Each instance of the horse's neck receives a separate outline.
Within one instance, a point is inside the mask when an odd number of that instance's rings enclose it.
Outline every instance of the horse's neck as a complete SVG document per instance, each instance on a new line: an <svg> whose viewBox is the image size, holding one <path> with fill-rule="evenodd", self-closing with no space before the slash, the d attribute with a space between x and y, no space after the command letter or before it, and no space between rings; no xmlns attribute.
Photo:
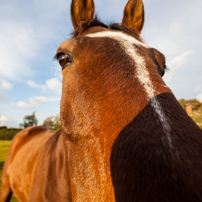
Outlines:
<svg viewBox="0 0 202 202"><path fill-rule="evenodd" d="M115 189L115 194L118 200L116 201L124 201L124 197L128 195L128 201L157 201L158 196L160 201L164 201L164 196L168 197L167 201L197 201L193 195L194 191L189 189L190 184L196 183L193 187L202 187L202 177L201 173L202 165L201 160L202 150L201 146L202 142L201 138L202 132L188 116L179 104L173 95L169 93L170 94L162 94L151 99L147 106L125 127L116 139L112 147L111 160L111 170L113 182ZM190 178L183 177L185 176L190 176Z"/></svg>
<svg viewBox="0 0 202 202"><path fill-rule="evenodd" d="M70 141L67 137L66 144L68 152L68 164L70 172L70 175L72 199L74 201L83 201L81 202L96 201L101 202L107 201L111 201L111 202L115 201L114 196L114 192L111 179L110 170L110 165L109 158L111 151L112 145L108 141L106 134L103 134L102 138L96 138L92 136L78 138L76 141Z"/></svg>
<svg viewBox="0 0 202 202"><path fill-rule="evenodd" d="M136 155L141 159L141 155L144 155L144 150L147 151L154 149L157 155L158 151L163 156L166 150L170 153L174 152L175 156L179 155L175 148L179 143L178 138L189 137L189 132L195 130L197 134L201 131L186 114L175 98L171 93L165 93L151 99L147 105L135 106L128 107L132 112L135 107L139 107L140 111L138 114L132 113L134 118L126 116L127 122L124 118L124 114L131 114L126 111L123 113L119 113L118 111L114 111L114 116L117 119L108 120L111 127L108 127L108 132L106 131L107 127L101 131L96 127L84 133L80 133L76 138L71 138L71 136L64 133L66 146L68 153L68 162L70 173L72 199L76 201L114 201L114 195L111 177L117 172L114 170L119 170L124 174L130 171L120 169L123 163L118 161L121 159L132 156L131 159L125 160L128 161L133 162ZM120 163L120 165L112 167L110 172L110 166L115 161ZM129 119L133 120L123 129ZM133 165L129 165L129 170L133 170ZM143 151L138 152L139 149L143 149ZM189 130L185 128L189 126ZM111 163L109 159L111 155ZM120 179L124 179L122 175ZM112 132L114 129L116 132Z"/></svg>
<svg viewBox="0 0 202 202"><path fill-rule="evenodd" d="M149 138L153 138L153 143L155 140L155 138L160 138L165 145L172 150L173 147L175 147L175 142L180 138L185 139L191 136L195 137L202 134L202 132L199 128L180 105L172 93L165 93L159 95L152 98L146 106L122 131L119 135L126 133L128 133L127 130L131 130L131 138L139 137L147 142ZM129 140L128 136L126 134L125 136Z"/></svg>

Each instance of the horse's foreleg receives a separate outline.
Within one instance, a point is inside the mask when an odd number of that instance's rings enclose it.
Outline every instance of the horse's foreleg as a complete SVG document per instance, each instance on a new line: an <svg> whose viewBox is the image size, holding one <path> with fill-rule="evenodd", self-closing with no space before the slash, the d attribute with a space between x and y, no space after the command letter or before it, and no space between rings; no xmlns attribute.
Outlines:
<svg viewBox="0 0 202 202"><path fill-rule="evenodd" d="M2 176L2 184L0 196L0 202L9 202L11 198L12 194L12 192L9 181L9 177L6 172L4 168Z"/></svg>
<svg viewBox="0 0 202 202"><path fill-rule="evenodd" d="M10 184L8 168L9 168L11 155L11 149L13 148L10 148L8 154L8 155L5 162L4 161L4 165L3 167L1 179L2 183L0 194L0 202L9 202L11 198L12 194L12 192Z"/></svg>

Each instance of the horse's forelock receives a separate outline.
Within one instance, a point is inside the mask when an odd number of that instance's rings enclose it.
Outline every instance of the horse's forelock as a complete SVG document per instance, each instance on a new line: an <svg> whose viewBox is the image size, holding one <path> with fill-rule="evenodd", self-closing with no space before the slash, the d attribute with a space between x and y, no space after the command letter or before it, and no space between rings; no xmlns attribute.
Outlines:
<svg viewBox="0 0 202 202"><path fill-rule="evenodd" d="M106 28L108 28L108 26L103 23L99 20L97 16L95 16L94 19L90 20L80 21L78 25L77 26L77 27L72 34L74 36L78 36L80 35L85 31L91 27L98 26Z"/></svg>
<svg viewBox="0 0 202 202"><path fill-rule="evenodd" d="M96 15L93 20L80 21L79 23L74 31L74 32L70 33L74 36L80 36L83 32L92 27L98 26L101 27L106 28L110 30L114 30L121 31L130 35L134 37L142 42L143 41L139 34L140 33L136 30L125 26L118 23L111 23L108 25L107 25L100 21L98 17Z"/></svg>

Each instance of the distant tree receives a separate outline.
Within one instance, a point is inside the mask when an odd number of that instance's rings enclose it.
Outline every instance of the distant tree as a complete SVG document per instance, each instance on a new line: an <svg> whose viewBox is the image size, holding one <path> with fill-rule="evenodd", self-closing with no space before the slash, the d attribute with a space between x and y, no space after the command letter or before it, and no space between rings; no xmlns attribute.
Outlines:
<svg viewBox="0 0 202 202"><path fill-rule="evenodd" d="M21 131L21 129L17 128L8 128L5 126L0 126L0 140L11 140L17 133Z"/></svg>
<svg viewBox="0 0 202 202"><path fill-rule="evenodd" d="M192 104L193 110L198 110L200 108L201 104L198 100L194 100L194 102Z"/></svg>
<svg viewBox="0 0 202 202"><path fill-rule="evenodd" d="M54 121L53 119L54 126L54 130L57 130L61 128L61 124L60 117L61 116L57 115L55 116L54 117Z"/></svg>
<svg viewBox="0 0 202 202"><path fill-rule="evenodd" d="M202 103L198 110L202 113Z"/></svg>
<svg viewBox="0 0 202 202"><path fill-rule="evenodd" d="M25 116L23 120L24 120L24 122L20 124L19 124L21 128L26 128L32 126L36 126L38 122L38 121L35 115L35 112L33 112L33 114Z"/></svg>
<svg viewBox="0 0 202 202"><path fill-rule="evenodd" d="M53 120L53 116L49 116L51 117L46 118L43 123L43 126L48 127L52 129L54 128Z"/></svg>
<svg viewBox="0 0 202 202"><path fill-rule="evenodd" d="M61 124L58 123L54 125L54 130L59 130L61 128Z"/></svg>
<svg viewBox="0 0 202 202"><path fill-rule="evenodd" d="M178 101L183 108L184 109L186 109L186 101L183 99L182 99L178 100Z"/></svg>
<svg viewBox="0 0 202 202"><path fill-rule="evenodd" d="M51 116L45 119L43 123L43 126L48 127L52 129L57 130L61 128L61 124L59 115L54 115L56 116Z"/></svg>
<svg viewBox="0 0 202 202"><path fill-rule="evenodd" d="M178 101L185 110L187 106L191 106L191 107L193 111L190 116L198 126L202 129L202 103L199 101L195 99L185 100L186 99L182 99L178 100Z"/></svg>
<svg viewBox="0 0 202 202"><path fill-rule="evenodd" d="M183 108L184 108L185 110L186 106L191 106L192 108L192 110L196 111L200 110L199 111L201 110L202 103L199 103L201 102L195 99L191 99L187 100L183 99L182 99L178 100L178 101Z"/></svg>

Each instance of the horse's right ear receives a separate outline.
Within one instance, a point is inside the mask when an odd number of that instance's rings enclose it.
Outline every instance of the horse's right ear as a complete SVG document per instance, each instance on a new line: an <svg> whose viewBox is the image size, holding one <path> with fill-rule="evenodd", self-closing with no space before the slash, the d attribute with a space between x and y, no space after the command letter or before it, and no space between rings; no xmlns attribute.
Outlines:
<svg viewBox="0 0 202 202"><path fill-rule="evenodd" d="M92 20L93 18L95 8L93 0L72 0L71 9L71 15L72 23L75 29L76 29L78 25L81 21L85 21Z"/></svg>

